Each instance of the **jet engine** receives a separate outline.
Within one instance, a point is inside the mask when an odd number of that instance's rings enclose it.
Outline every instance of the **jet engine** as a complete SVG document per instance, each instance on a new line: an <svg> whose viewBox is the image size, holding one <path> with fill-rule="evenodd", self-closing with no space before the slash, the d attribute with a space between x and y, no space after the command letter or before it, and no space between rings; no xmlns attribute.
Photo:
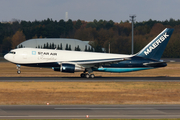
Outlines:
<svg viewBox="0 0 180 120"><path fill-rule="evenodd" d="M79 65L72 64L68 63L62 63L60 67L56 67L52 68L55 70L53 71L58 71L72 73L77 72L81 72L85 71L85 68Z"/></svg>

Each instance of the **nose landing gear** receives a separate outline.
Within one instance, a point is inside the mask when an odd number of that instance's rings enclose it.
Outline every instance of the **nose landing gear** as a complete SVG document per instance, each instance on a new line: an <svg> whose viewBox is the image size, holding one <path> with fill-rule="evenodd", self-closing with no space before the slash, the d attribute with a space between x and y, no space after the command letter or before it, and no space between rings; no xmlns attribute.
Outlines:
<svg viewBox="0 0 180 120"><path fill-rule="evenodd" d="M20 74L21 73L20 68L22 66L18 65L17 66L17 74Z"/></svg>

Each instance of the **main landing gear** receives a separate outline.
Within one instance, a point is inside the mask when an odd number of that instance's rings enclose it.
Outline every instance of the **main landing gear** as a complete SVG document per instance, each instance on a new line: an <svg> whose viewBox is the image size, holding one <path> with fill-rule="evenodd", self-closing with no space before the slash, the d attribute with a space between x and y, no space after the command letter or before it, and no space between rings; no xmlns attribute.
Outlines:
<svg viewBox="0 0 180 120"><path fill-rule="evenodd" d="M92 69L87 69L84 71L85 72L81 74L81 78L94 78L96 76L94 74L90 74L93 72Z"/></svg>
<svg viewBox="0 0 180 120"><path fill-rule="evenodd" d="M96 76L94 74L84 73L82 73L81 76L81 78L94 78Z"/></svg>
<svg viewBox="0 0 180 120"><path fill-rule="evenodd" d="M20 74L21 73L20 68L22 66L18 65L17 66L17 74Z"/></svg>

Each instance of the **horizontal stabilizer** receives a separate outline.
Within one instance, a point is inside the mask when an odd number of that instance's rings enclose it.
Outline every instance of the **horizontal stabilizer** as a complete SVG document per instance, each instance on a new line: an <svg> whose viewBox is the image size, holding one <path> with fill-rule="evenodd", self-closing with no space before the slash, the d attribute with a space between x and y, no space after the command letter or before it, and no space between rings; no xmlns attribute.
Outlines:
<svg viewBox="0 0 180 120"><path fill-rule="evenodd" d="M167 66L166 62L151 62L149 63L144 63L143 65L151 67L163 67Z"/></svg>

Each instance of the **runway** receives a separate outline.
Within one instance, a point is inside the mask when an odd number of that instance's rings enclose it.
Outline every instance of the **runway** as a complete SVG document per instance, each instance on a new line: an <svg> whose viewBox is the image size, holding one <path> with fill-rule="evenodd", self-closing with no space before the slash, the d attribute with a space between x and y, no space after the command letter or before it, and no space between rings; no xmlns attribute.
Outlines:
<svg viewBox="0 0 180 120"><path fill-rule="evenodd" d="M85 117L94 118L180 118L180 105L58 105L50 106L52 105L42 106L22 106L17 105L13 106L0 106L0 119L8 119L12 118L21 119L26 119L30 118L37 119L41 118L42 119L47 118L45 119L53 118L51 119L60 118L87 118Z"/></svg>
<svg viewBox="0 0 180 120"><path fill-rule="evenodd" d="M57 81L62 82L66 82L64 81L69 82L99 82L103 81L108 82L132 82L149 81L156 82L154 81L161 82L180 82L180 77L170 77L160 76L158 77L95 77L94 79L90 78L71 77L0 77L0 82L13 82L20 81L27 82L31 81L40 82L54 82L52 81L59 82Z"/></svg>
<svg viewBox="0 0 180 120"><path fill-rule="evenodd" d="M47 106L39 105L6 105L4 106L0 106L0 119L14 119L12 118L19 119L60 119L71 118L69 119L76 118L87 118L85 117L94 118L152 118L180 118L180 105L45 105ZM27 82L31 81L40 82L45 81L49 82L54 81L60 82L64 81L71 82L87 82L91 81L94 82L98 81L107 82L113 81L114 82L129 82L133 81L136 82L142 81L147 82L145 81L160 82L180 82L180 77L166 77L161 76L157 77L98 77L93 79L89 79L76 77L0 77L0 81L3 82L13 82L18 81Z"/></svg>

